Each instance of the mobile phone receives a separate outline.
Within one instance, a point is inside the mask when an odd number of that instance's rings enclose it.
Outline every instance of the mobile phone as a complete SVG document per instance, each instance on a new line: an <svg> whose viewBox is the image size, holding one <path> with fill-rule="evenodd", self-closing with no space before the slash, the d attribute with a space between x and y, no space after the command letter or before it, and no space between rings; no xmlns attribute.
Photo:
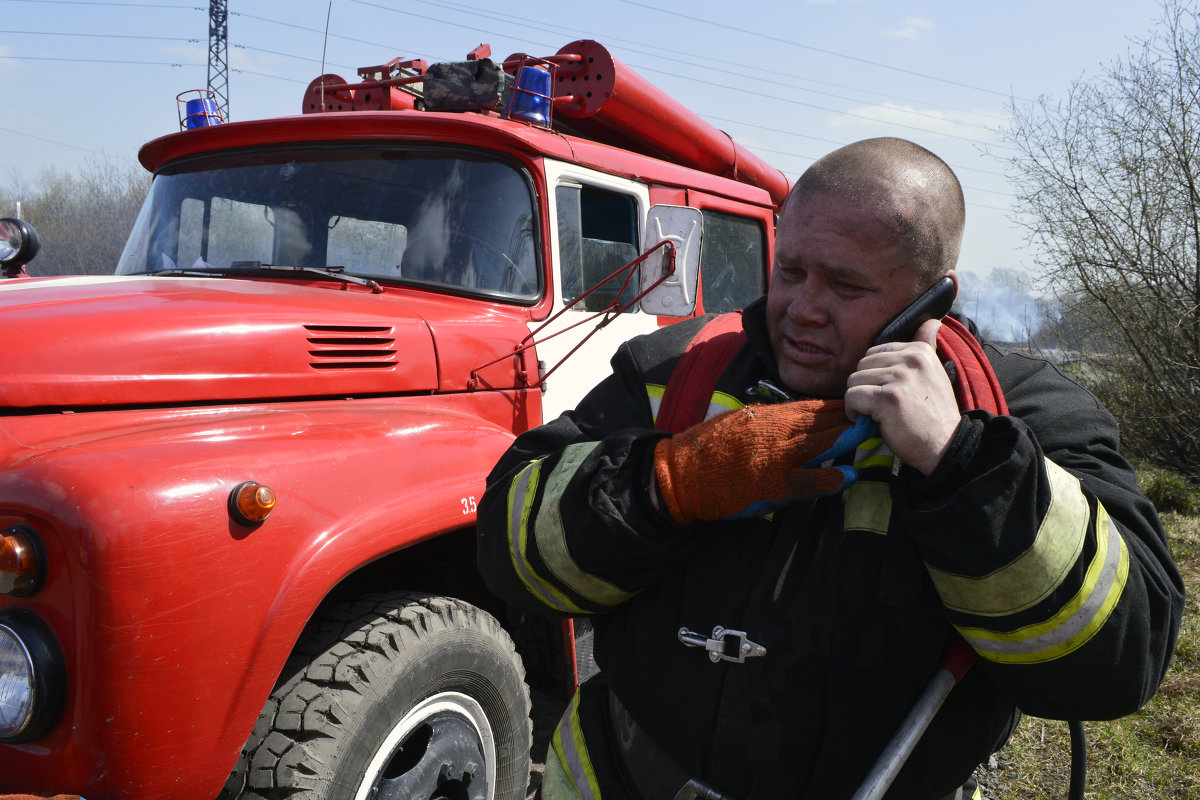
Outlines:
<svg viewBox="0 0 1200 800"><path fill-rule="evenodd" d="M928 319L940 319L948 313L955 297L955 286L951 278L945 277L926 291L900 313L894 320L884 327L873 342L873 346L889 342L910 341L920 326Z"/></svg>

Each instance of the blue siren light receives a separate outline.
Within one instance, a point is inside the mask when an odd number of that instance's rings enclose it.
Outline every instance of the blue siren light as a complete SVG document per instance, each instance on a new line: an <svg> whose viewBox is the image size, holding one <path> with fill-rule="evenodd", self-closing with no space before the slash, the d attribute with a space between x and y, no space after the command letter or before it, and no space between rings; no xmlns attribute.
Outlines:
<svg viewBox="0 0 1200 800"><path fill-rule="evenodd" d="M223 124L225 120L214 94L209 90L196 89L182 92L177 96L177 103L180 107L180 126L184 131ZM184 95L196 95L185 100Z"/></svg>
<svg viewBox="0 0 1200 800"><path fill-rule="evenodd" d="M548 69L537 66L522 66L517 73L516 83L511 92L507 110L508 116L543 126L550 126L551 90L551 75Z"/></svg>

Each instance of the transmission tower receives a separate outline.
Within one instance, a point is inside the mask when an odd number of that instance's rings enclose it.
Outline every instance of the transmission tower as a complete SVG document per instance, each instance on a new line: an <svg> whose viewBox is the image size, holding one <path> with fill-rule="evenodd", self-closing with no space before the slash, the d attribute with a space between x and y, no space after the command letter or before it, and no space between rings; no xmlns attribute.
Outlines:
<svg viewBox="0 0 1200 800"><path fill-rule="evenodd" d="M227 9L227 0L209 0L209 50L207 86L215 95L224 120L229 121L227 46L228 42Z"/></svg>

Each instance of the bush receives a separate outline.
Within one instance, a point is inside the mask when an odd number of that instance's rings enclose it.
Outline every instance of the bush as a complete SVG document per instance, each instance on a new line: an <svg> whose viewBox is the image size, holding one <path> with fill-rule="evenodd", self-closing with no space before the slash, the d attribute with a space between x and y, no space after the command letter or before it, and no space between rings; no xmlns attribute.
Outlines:
<svg viewBox="0 0 1200 800"><path fill-rule="evenodd" d="M1151 469L1141 472L1139 479L1140 489L1154 504L1160 513L1178 513L1189 514L1200 511L1200 492L1186 479L1177 473L1160 469Z"/></svg>

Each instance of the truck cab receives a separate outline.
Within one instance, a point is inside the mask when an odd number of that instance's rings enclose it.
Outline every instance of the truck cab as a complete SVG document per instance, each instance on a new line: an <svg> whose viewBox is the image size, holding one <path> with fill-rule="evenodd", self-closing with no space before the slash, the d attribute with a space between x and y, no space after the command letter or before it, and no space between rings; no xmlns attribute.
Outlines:
<svg viewBox="0 0 1200 800"><path fill-rule="evenodd" d="M609 372L608 359L620 341L691 315L740 308L766 289L776 212L789 186L784 177L631 72L598 43L582 39L543 59L518 54L494 63L485 47L444 66L402 59L360 70L356 83L322 74L308 86L296 116L230 123L180 112L180 130L145 144L138 157L155 178L113 276L40 278L7 265L0 287L0 323L20 336L0 362L0 754L0 791L110 798L417 797L524 798L530 781L530 689L564 699L588 669L575 644L584 628L518 613L488 594L474 566L475 507L491 467L518 434L565 411ZM0 260L32 257L19 243L0 249ZM12 237L36 236L26 223L8 221Z"/></svg>

